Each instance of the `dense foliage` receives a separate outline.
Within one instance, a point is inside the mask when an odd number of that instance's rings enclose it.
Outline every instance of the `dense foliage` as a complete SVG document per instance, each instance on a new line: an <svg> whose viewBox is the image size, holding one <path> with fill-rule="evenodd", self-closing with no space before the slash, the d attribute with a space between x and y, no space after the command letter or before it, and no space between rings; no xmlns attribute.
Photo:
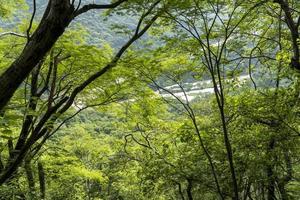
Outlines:
<svg viewBox="0 0 300 200"><path fill-rule="evenodd" d="M24 78L11 97L6 98L8 104L1 100L0 115L0 199L69 199L142 200L155 199L159 200L180 199L213 200L217 199L250 200L296 200L300 198L300 63L300 2L289 0L260 1L200 0L142 0L98 1L65 1L75 11L68 17L71 26L51 40L51 45L44 55L32 50L32 44L41 44L49 38L37 37L43 24L57 25L56 21L36 13L36 1L28 3L20 0L8 1L0 2L0 68L1 80L13 81L14 75L6 76L12 67L20 66L32 58L37 62L27 74L21 74ZM50 14L55 12L58 0L48 0L42 8L49 7ZM85 20L93 17L94 13L101 15L92 27ZM107 41L95 37L106 34L112 34ZM110 27L101 27L103 23ZM95 9L92 13L86 12Z"/></svg>

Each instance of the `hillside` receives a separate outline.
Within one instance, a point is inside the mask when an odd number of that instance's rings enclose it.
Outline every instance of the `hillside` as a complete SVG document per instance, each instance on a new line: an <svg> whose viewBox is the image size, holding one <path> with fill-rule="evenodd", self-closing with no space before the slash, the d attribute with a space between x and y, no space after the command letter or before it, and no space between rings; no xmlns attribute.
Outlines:
<svg viewBox="0 0 300 200"><path fill-rule="evenodd" d="M87 0L81 2L95 4L74 10L71 3L81 0L49 0L49 7L45 10L46 0L36 1L38 8L32 28L33 34L28 31L28 23L32 14L32 0L28 1L28 8L19 4L23 0L1 0L0 9L0 200L205 200L300 200L300 50L300 2L291 0L262 1L194 0L111 0L112 4L102 6L109 1ZM40 18L44 10L47 17Z"/></svg>

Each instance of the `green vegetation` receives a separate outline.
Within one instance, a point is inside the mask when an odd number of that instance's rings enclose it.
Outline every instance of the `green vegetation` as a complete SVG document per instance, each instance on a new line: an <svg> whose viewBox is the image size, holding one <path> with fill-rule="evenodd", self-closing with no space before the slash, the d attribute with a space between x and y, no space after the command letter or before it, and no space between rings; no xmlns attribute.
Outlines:
<svg viewBox="0 0 300 200"><path fill-rule="evenodd" d="M0 58L0 199L38 199L71 200L75 199L104 200L168 200L172 199L189 200L296 200L300 198L300 42L300 2L285 0L263 1L222 0L216 1L180 0L130 0L108 1L104 4L86 1L52 0L42 3L45 8L43 16L35 9L42 2L5 1L0 4ZM95 38L110 28L102 27L102 23L112 27L109 40L98 43L104 38ZM92 29L86 27L87 19L93 19L95 12L101 16Z"/></svg>

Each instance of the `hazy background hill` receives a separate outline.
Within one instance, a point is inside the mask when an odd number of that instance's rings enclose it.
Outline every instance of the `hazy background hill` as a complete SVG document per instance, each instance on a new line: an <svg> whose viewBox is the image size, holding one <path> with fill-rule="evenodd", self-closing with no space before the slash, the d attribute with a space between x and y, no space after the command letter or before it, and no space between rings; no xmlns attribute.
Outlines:
<svg viewBox="0 0 300 200"><path fill-rule="evenodd" d="M72 22L69 28L73 28L77 26L81 26L85 28L89 34L88 39L90 43L97 46L101 46L105 43L109 43L113 47L117 49L123 45L127 40L128 36L118 33L118 30L112 28L117 25L133 30L136 25L137 21L132 17L124 15L113 15L105 18L105 12L98 10L93 10L79 16L76 20ZM0 27L12 29L16 29L13 31L17 31L16 24L21 20L25 20L29 22L33 6L32 0L26 0L28 5L29 12L23 12L15 13L13 19L7 20L4 21L0 19ZM195 88L195 83L198 87L197 81L193 78L192 74L187 74L184 78L185 85L188 90L193 87L192 91L197 90L196 95L202 91L212 93L211 86L207 85L204 87L201 83L199 88ZM48 0L37 0L37 14L34 21L38 22L42 15L47 5ZM111 1L108 0L83 0L82 5L88 4L90 3L107 4ZM168 86L171 88L176 88L176 85L173 85L163 78L158 81L164 86ZM266 83L266 80L258 82L258 85L271 85L274 83ZM205 90L206 88L211 90L207 91ZM246 75L243 73L244 77Z"/></svg>
<svg viewBox="0 0 300 200"><path fill-rule="evenodd" d="M112 46L116 48L121 46L127 39L126 35L118 34L116 30L111 29L116 25L120 25L123 27L127 27L132 30L135 26L136 22L133 18L126 16L113 15L105 18L105 12L97 10L93 10L83 14L76 19L76 20L72 22L69 28L71 28L78 25L86 28L89 33L89 39L92 44L101 46L104 42L108 42ZM26 20L29 22L31 15L28 15L29 12L24 12L20 11L19 13L14 13L13 19L0 19L0 28L9 28L9 30L14 29L14 31L18 31L16 25L22 20ZM37 14L34 21L38 22L42 15L47 5L48 0L37 0ZM110 2L106 0L102 1L96 0L83 0L81 5L92 3L106 4ZM26 0L28 5L28 9L32 12L33 4L32 0Z"/></svg>

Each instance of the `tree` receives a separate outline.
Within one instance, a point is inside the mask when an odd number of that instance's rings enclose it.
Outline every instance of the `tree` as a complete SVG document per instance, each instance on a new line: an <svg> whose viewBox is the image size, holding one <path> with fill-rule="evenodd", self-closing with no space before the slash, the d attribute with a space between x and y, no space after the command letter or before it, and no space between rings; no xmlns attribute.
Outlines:
<svg viewBox="0 0 300 200"><path fill-rule="evenodd" d="M76 27L66 30L22 83L0 117L0 191L9 198L92 199L189 199L282 200L299 199L299 147L299 91L300 84L297 72L297 46L295 42L299 5L297 1L196 1L150 1L136 0L121 3L118 7L119 14L127 10L137 23L135 27L121 27L120 32L129 38L119 50L115 50L107 44L96 46L86 41L84 28ZM20 26L21 37L14 38L17 34L4 30L0 43L1 69L6 68L22 51L23 44L27 42L31 28ZM147 32L146 36L136 46L132 45Z"/></svg>
<svg viewBox="0 0 300 200"><path fill-rule="evenodd" d="M1 74L0 79L1 84L0 87L0 111L4 108L22 82L26 79L31 72L45 56L55 43L59 37L63 34L70 23L78 16L93 9L100 9L102 10L115 8L128 0L122 0L109 4L104 5L94 4L81 5L81 0L76 4L75 0L71 1L67 0L62 1L60 0L52 0L48 1L48 4L38 26L31 36L30 33L36 9L36 1L34 0L34 8L31 20L27 32L27 41L23 50L13 63Z"/></svg>
<svg viewBox="0 0 300 200"><path fill-rule="evenodd" d="M68 55L62 56L62 49L57 52L53 51L50 54L49 68L45 75L46 79L41 82L42 86L39 90L39 77L43 77L41 69L44 64L42 60L32 73L31 80L31 84L29 100L27 105L29 112L25 113L25 119L17 141L12 154L9 157L7 164L1 173L0 182L2 184L10 178L20 165L30 150L31 151L38 151L39 149L47 139L50 136L55 132L54 123L71 107L79 93L80 93L98 78L105 74L114 67L116 66L121 57L129 47L145 33L158 18L161 11L157 11L156 7L160 1L158 1L151 5L149 9L144 11L137 25L133 35L109 62L104 62L104 67L92 73L87 77L78 82L74 85L69 85L69 83L64 83L65 75L58 76L58 69L59 64L68 58ZM49 91L46 100L45 107L39 108L37 102L39 99L43 100L43 96L49 87ZM32 147L41 139L41 143L34 148ZM38 116L34 117L33 112L39 112ZM62 85L55 83L58 82L67 85ZM72 70L72 65L69 66ZM149 20L146 23L145 20Z"/></svg>

